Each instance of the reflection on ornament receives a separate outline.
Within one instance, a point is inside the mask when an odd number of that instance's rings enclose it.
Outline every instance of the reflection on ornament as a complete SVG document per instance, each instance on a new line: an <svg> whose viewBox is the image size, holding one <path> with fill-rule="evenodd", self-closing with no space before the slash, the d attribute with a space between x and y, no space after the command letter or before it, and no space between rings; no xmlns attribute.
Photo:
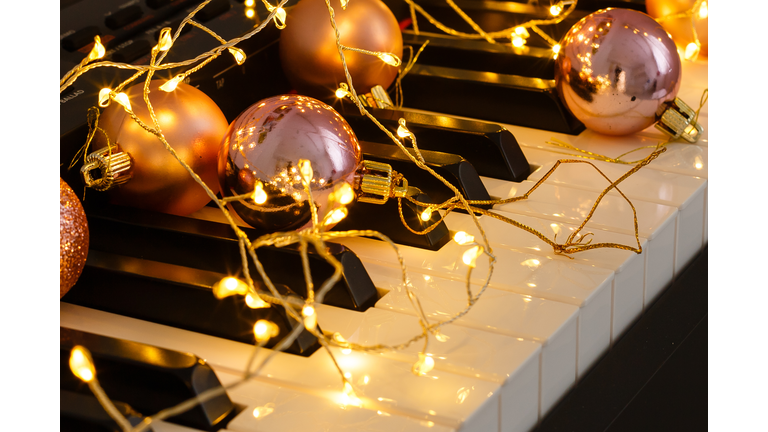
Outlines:
<svg viewBox="0 0 768 432"><path fill-rule="evenodd" d="M696 55L708 56L708 2L693 0L645 0L646 8L649 15L658 21L671 36L675 42L684 52L686 58L694 60ZM695 44L694 31L699 41L699 47ZM688 16L679 16L689 12ZM698 52L693 48L698 47ZM695 47L690 47L691 43Z"/></svg>
<svg viewBox="0 0 768 432"><path fill-rule="evenodd" d="M286 28L280 34L280 56L283 69L289 81L299 93L325 100L332 98L339 84L347 81L337 49L335 33L329 22L329 14L324 0L302 0L289 11ZM377 84L386 88L393 82L398 72L397 66L403 50L401 32L395 16L381 0L352 0L344 10L338 0L330 0L340 34L340 43L346 46L383 54L376 56L344 50L345 59L356 91L360 94L368 93Z"/></svg>
<svg viewBox="0 0 768 432"><path fill-rule="evenodd" d="M557 88L561 98L570 111L589 128L598 132L611 135L626 135L642 130L658 121L657 111L667 103L674 101L681 83L681 62L673 42L662 27L648 15L636 11L624 9L607 9L588 15L574 25L562 38L560 52L556 62L556 74Z"/></svg>
<svg viewBox="0 0 768 432"><path fill-rule="evenodd" d="M110 145L116 144L118 148L109 149L104 134L95 134L94 147L102 151L92 153L91 164L81 170L86 185L98 189L108 189L112 203L179 215L187 215L200 209L211 200L206 192L168 151L159 139L130 118L121 104L112 103L104 110L99 119L99 127L104 129ZM161 80L154 80L149 87L149 98L163 134L170 145L181 159L203 180L215 194L218 190L218 177L216 163L220 143L228 124L224 115L216 104L201 91L178 80L172 90ZM142 95L143 83L131 87L126 93L129 105L137 116L151 128L152 121ZM101 181L106 173L121 179L113 187ZM90 173L97 168L103 172L99 176ZM119 166L115 165L118 158L123 158Z"/></svg>
<svg viewBox="0 0 768 432"><path fill-rule="evenodd" d="M87 219L82 204L69 185L60 178L60 299L68 292L78 279L83 269L88 254L89 242L89 233Z"/></svg>
<svg viewBox="0 0 768 432"><path fill-rule="evenodd" d="M354 176L362 156L358 141L347 122L331 107L313 98L294 95L283 95L265 99L249 107L231 123L221 144L218 165L220 186L224 197L244 196L229 203L243 221L252 226L272 232L299 229L311 224L311 211L307 201L306 185L309 185L319 216L330 215L329 197L334 196L333 202L350 202L344 183L354 184Z"/></svg>

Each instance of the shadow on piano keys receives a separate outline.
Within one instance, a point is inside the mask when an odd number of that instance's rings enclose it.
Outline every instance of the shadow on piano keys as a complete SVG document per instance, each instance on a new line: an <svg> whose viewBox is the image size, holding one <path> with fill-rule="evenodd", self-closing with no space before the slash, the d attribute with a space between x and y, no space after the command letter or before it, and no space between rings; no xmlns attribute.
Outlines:
<svg viewBox="0 0 768 432"><path fill-rule="evenodd" d="M443 331L446 342L430 341L436 368L423 378L410 373L418 348L385 354L348 353L333 349L342 369L349 373L363 402L362 408L340 404L340 378L323 349L308 356L278 353L261 375L228 394L244 410L226 425L224 431L353 430L380 431L526 431L551 425L574 426L574 429L593 430L597 425L607 426L621 409L603 415L604 424L592 417L579 429L556 415L588 402L573 400L585 392L579 382L592 382L673 282L680 281L689 263L701 266L701 252L707 245L707 113L705 105L699 119L706 133L696 145L672 144L662 156L621 185L637 209L642 255L620 250L592 250L568 258L554 255L543 241L489 217L480 218L498 260L490 286L473 310ZM340 332L348 340L364 344L397 343L421 332L412 308L399 283L394 255L379 241L363 238L338 240L360 258L380 296L373 307L360 311L328 305L319 308L319 326L326 332ZM223 384L237 381L253 348L244 343L61 302L60 326L192 353L207 360ZM631 137L607 138L580 128L561 111L564 126L547 130L505 123L534 169L527 180L518 183L486 176L480 178L491 197L504 198L527 192L533 182L556 161L574 153L544 143L554 138L600 154L619 154L666 139L650 128ZM562 167L529 200L495 207L495 210L551 236L565 236L578 225L604 185L592 169L581 165ZM400 245L415 290L429 318L437 320L464 308L466 293L460 247L451 241L436 251ZM281 85L279 73L254 67L232 74L231 68L220 70L226 80L212 72L197 76L199 86L218 102L230 120L241 108L231 100L235 88L249 87L266 77ZM599 239L634 245L630 207L613 192L604 201L588 228ZM680 97L693 104L707 87L707 62L685 63ZM65 130L74 115L62 104L62 148L81 145L82 129ZM275 34L253 39L251 61L279 62L268 48ZM469 215L454 212L446 218L447 229L475 234ZM603 162L593 162L614 179L630 168ZM473 121L473 104L461 101L466 111L453 116ZM154 429L159 432L192 430L165 422ZM480 264L471 281L477 289L487 269ZM191 217L216 221L217 215L206 209ZM226 13L208 23L215 28L217 19L225 35ZM230 6L234 12L243 7L236 0ZM574 388L558 409L558 402ZM501 98L493 103L515 103Z"/></svg>

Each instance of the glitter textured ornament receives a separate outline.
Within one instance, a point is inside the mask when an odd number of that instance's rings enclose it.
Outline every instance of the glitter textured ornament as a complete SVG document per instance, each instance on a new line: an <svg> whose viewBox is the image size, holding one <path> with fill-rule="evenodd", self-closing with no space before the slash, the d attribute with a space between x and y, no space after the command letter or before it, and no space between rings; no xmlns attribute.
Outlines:
<svg viewBox="0 0 768 432"><path fill-rule="evenodd" d="M324 0L302 0L288 12L285 29L280 34L280 56L283 69L289 81L299 93L327 100L333 99L340 83L347 82L336 44L336 38ZM403 44L401 32L395 16L381 0L352 0L343 10L338 0L330 0L340 34L340 43L346 46L376 52L391 53L402 59ZM382 85L385 89L393 82L399 69L385 63L379 57L344 50L345 59L356 90L359 94L368 93L374 85Z"/></svg>
<svg viewBox="0 0 768 432"><path fill-rule="evenodd" d="M598 11L583 18L566 33L560 43L561 47L556 63L556 74L557 88L561 98L572 113L591 130L610 135L626 135L642 130L655 123L659 117L659 111L668 102L674 101L681 83L681 62L674 43L660 24L644 13L626 9L607 9Z"/></svg>
<svg viewBox="0 0 768 432"><path fill-rule="evenodd" d="M321 216L328 211L328 197L335 187L343 182L353 183L355 172L363 157L356 137L346 121L331 107L313 98L294 95L283 95L265 99L249 107L231 123L222 142L218 168L220 184L223 196L248 194L248 198L235 201L230 204L237 214L249 225L271 232L300 229L311 224L311 215L299 161L309 160L313 172L310 182L312 195Z"/></svg>
<svg viewBox="0 0 768 432"><path fill-rule="evenodd" d="M689 44L694 43L694 29L701 45L699 55L704 56L708 56L708 6L706 1L699 3L697 10L691 10L696 4L696 0L646 0L646 8L649 15L657 20L671 35L676 44L684 50ZM683 14L691 9L690 16L671 18L673 15Z"/></svg>
<svg viewBox="0 0 768 432"><path fill-rule="evenodd" d="M117 204L179 215L187 215L204 207L211 199L204 190L169 152L158 138L145 130L128 115L120 104L112 102L99 117L99 125L106 132L111 144L117 143L118 150L130 156L130 180L109 190L111 201ZM216 163L221 139L228 125L226 118L217 105L207 95L193 87L180 82L173 92L165 92L158 88L164 81L156 80L149 85L149 98L163 134L170 145L179 156L214 192L218 192L218 177ZM142 94L143 83L131 87L127 92L133 111L145 124L152 126L151 118ZM101 133L95 135L94 149L106 148L106 140Z"/></svg>
<svg viewBox="0 0 768 432"><path fill-rule="evenodd" d="M75 193L65 181L60 178L60 299L68 292L78 279L83 269L88 254L89 240L89 233L87 219L81 203Z"/></svg>

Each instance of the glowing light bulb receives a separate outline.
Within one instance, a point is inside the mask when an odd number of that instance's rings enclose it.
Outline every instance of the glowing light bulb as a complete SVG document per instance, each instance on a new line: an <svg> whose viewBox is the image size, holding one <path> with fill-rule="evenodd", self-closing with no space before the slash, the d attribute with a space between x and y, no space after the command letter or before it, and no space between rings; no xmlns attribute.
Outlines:
<svg viewBox="0 0 768 432"><path fill-rule="evenodd" d="M349 2L349 0L341 0L341 5L343 10L345 10Z"/></svg>
<svg viewBox="0 0 768 432"><path fill-rule="evenodd" d="M467 233L463 231L459 231L453 236L453 240L460 245L463 245L468 244L474 242L474 236L470 235Z"/></svg>
<svg viewBox="0 0 768 432"><path fill-rule="evenodd" d="M110 88L102 88L99 93L98 99L98 103L100 107L105 107L109 105L110 99L110 95L112 91Z"/></svg>
<svg viewBox="0 0 768 432"><path fill-rule="evenodd" d="M397 135L402 138L410 137L411 133L411 132L406 128L404 119L401 119L400 125L397 130Z"/></svg>
<svg viewBox="0 0 768 432"><path fill-rule="evenodd" d="M552 16L558 16L562 11L562 5L561 3L557 3L557 4L551 6L549 11Z"/></svg>
<svg viewBox="0 0 768 432"><path fill-rule="evenodd" d="M254 325L254 334L256 339L258 343L266 343L270 339L279 335L279 327L274 323L268 320L261 319L257 321Z"/></svg>
<svg viewBox="0 0 768 432"><path fill-rule="evenodd" d="M317 315L313 306L309 305L305 305L302 310L302 314L304 318L304 325L306 329L311 331L315 329L317 325Z"/></svg>
<svg viewBox="0 0 768 432"><path fill-rule="evenodd" d="M556 44L552 47L552 51L556 54L558 54L560 52L561 46L560 44Z"/></svg>
<svg viewBox="0 0 768 432"><path fill-rule="evenodd" d="M245 296L246 305L252 309L266 308L270 307L270 304L262 299L257 294L251 293L247 293Z"/></svg>
<svg viewBox="0 0 768 432"><path fill-rule="evenodd" d="M88 56L88 61L99 59L103 57L106 51L104 46L101 41L98 35L94 37L94 45L90 52Z"/></svg>
<svg viewBox="0 0 768 432"><path fill-rule="evenodd" d="M379 53L378 56L383 62L391 66L398 67L401 63L400 59L396 56L392 54L388 53Z"/></svg>
<svg viewBox="0 0 768 432"><path fill-rule="evenodd" d="M684 54L684 58L687 60L692 61L696 60L699 54L700 50L700 46L694 42L691 42L686 46Z"/></svg>
<svg viewBox="0 0 768 432"><path fill-rule="evenodd" d="M219 299L232 295L238 294L243 295L247 293L248 289L247 285L245 283L234 277L226 277L212 286L214 296Z"/></svg>
<svg viewBox="0 0 768 432"><path fill-rule="evenodd" d="M325 225L329 225L338 223L348 215L348 210L344 207L335 210L326 218Z"/></svg>
<svg viewBox="0 0 768 432"><path fill-rule="evenodd" d="M239 48L233 47L231 47L227 49L233 56L234 57L237 64L237 65L241 65L245 62L246 58L244 51Z"/></svg>
<svg viewBox="0 0 768 432"><path fill-rule="evenodd" d="M432 213L433 211L431 207L427 207L421 214L421 220L427 222L425 221L429 221L431 219Z"/></svg>
<svg viewBox="0 0 768 432"><path fill-rule="evenodd" d="M338 87L335 93L335 94L337 98L341 99L351 94L349 92L346 88L343 88L346 87L346 86L342 87Z"/></svg>
<svg viewBox="0 0 768 432"><path fill-rule="evenodd" d="M517 35L513 35L511 41L513 46L517 48L521 48L522 47L526 44L526 40L523 38Z"/></svg>
<svg viewBox="0 0 768 432"><path fill-rule="evenodd" d="M514 29L515 33L521 37L526 38L528 38L530 35L526 28L521 26L519 26Z"/></svg>
<svg viewBox="0 0 768 432"><path fill-rule="evenodd" d="M245 14L247 18L252 18L255 16L255 12L254 9L248 8L245 10Z"/></svg>
<svg viewBox="0 0 768 432"><path fill-rule="evenodd" d="M462 259L465 264L472 268L476 268L476 261L479 256L483 253L483 247L478 245L466 251L463 255Z"/></svg>
<svg viewBox="0 0 768 432"><path fill-rule="evenodd" d="M274 411L274 405L271 403L268 404L264 406L262 406L257 407L253 410L252 414L254 418L262 418L270 414Z"/></svg>
<svg viewBox="0 0 768 432"><path fill-rule="evenodd" d="M95 369L89 352L86 348L79 345L77 345L72 349L69 362L70 368L74 375L85 382L91 382L95 377Z"/></svg>
<svg viewBox="0 0 768 432"><path fill-rule="evenodd" d="M130 101L127 95L123 92L120 93L116 95L115 94L114 100L124 107L127 111L131 111L131 106Z"/></svg>
<svg viewBox="0 0 768 432"><path fill-rule="evenodd" d="M343 389L341 397L341 403L344 405L350 405L359 407L362 405L361 401L357 396L354 391L351 385L345 380Z"/></svg>
<svg viewBox="0 0 768 432"><path fill-rule="evenodd" d="M160 52L164 52L169 50L173 43L171 36L171 27L166 27L161 30L157 47Z"/></svg>
<svg viewBox="0 0 768 432"><path fill-rule="evenodd" d="M169 80L161 86L160 85L160 89L166 92L171 92L176 89L177 85L186 77L182 74L180 74L173 78L174 79Z"/></svg>
<svg viewBox="0 0 768 432"><path fill-rule="evenodd" d="M286 26L286 13L284 9L280 7L278 7L273 19L277 28L281 30L285 28ZM273 6L272 8L268 10L271 12L274 8Z"/></svg>
<svg viewBox="0 0 768 432"><path fill-rule="evenodd" d="M261 181L257 181L254 190L252 194L252 198L255 203L259 205L264 204L267 200L267 195L263 188L263 184Z"/></svg>
<svg viewBox="0 0 768 432"><path fill-rule="evenodd" d="M434 367L434 362L433 358L422 353L419 353L419 360L413 365L412 369L412 373L418 376L422 376L426 374L431 371Z"/></svg>
<svg viewBox="0 0 768 432"><path fill-rule="evenodd" d="M708 16L708 6L706 1L703 1L700 6L698 13L698 18L701 19L706 19Z"/></svg>
<svg viewBox="0 0 768 432"><path fill-rule="evenodd" d="M337 186L330 196L330 199L343 205L349 204L355 199L355 195L354 191L347 181L343 183Z"/></svg>
<svg viewBox="0 0 768 432"><path fill-rule="evenodd" d="M313 172L310 161L305 159L300 159L298 163L301 177L308 185L313 177Z"/></svg>
<svg viewBox="0 0 768 432"><path fill-rule="evenodd" d="M245 0L244 5L247 7L253 7L255 4L255 0Z"/></svg>

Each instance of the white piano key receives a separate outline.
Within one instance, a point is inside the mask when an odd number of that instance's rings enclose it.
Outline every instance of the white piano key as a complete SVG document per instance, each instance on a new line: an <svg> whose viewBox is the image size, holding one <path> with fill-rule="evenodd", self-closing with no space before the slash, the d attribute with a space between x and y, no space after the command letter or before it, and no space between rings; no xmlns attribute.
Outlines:
<svg viewBox="0 0 768 432"><path fill-rule="evenodd" d="M639 200L678 208L676 263L676 272L681 270L695 255L701 249L703 242L702 235L706 210L704 196L707 186L707 179L660 171L645 170L641 169L619 185L620 190L634 203ZM545 180L549 184L556 184L600 193L607 185L607 181L595 170L582 164L562 164ZM609 179L616 180L628 171L628 167L600 161L592 161ZM542 178L555 163L547 163L529 176L528 181L535 182ZM609 194L620 197L619 191L611 190Z"/></svg>
<svg viewBox="0 0 768 432"><path fill-rule="evenodd" d="M495 288L572 304L580 307L579 324L578 364L577 369L579 375L588 369L610 346L611 328L611 289L614 276L613 271L583 265L578 263L561 261L537 255L521 253L500 247L492 250L497 260L489 286ZM399 250L410 273L440 276L459 281L466 280L468 267L462 262L462 254L470 247L459 245L451 241L438 251L432 251L400 245ZM398 265L397 257L383 241L364 238L333 239L347 246L361 258L364 264L375 263L394 267ZM477 259L477 267L473 270L471 282L479 288L485 283L489 270L488 260L483 256Z"/></svg>
<svg viewBox="0 0 768 432"><path fill-rule="evenodd" d="M647 273L652 279L646 281L644 304L648 305L660 292L651 291L651 287L664 287L673 280L675 268L676 234L678 212L676 208L659 204L638 201L633 203L637 213L639 236L647 240L647 266L655 271ZM525 200L496 206L493 208L500 212L533 216L560 222L580 225L587 216L599 193L544 183ZM583 232L588 232L591 228L605 230L634 236L634 222L631 208L623 198L607 195L603 199ZM491 196L502 198L524 195L535 183L527 181L514 183L483 177L483 182Z"/></svg>
<svg viewBox="0 0 768 432"><path fill-rule="evenodd" d="M441 329L441 333L449 339L440 342L431 336L426 353L435 360L435 368L499 383L501 387L501 431L524 431L531 430L538 420L539 359L541 348L540 343L455 325L449 325ZM366 345L396 345L406 342L422 331L417 317L378 308L371 308L364 312L353 311L327 306L318 306L318 325L326 332L338 332L348 341ZM382 356L413 364L418 358L418 353L425 347L422 339L402 350L381 352Z"/></svg>
<svg viewBox="0 0 768 432"><path fill-rule="evenodd" d="M646 279L654 280L646 275L646 258L649 253L638 254L634 252L618 249L594 249L566 256L555 254L551 246L536 236L521 229L511 227L505 222L483 215L480 220L494 249L501 246L514 250L544 256L563 261L575 260L580 263L610 270L615 273L613 288L611 341L621 335L642 312ZM522 215L514 215L513 219L538 231L549 238L563 241L578 227L575 225ZM453 212L444 219L450 231L464 231L478 238L480 233L470 215ZM591 230L595 235L591 237L592 243L605 242L636 246L636 239L632 236L601 230ZM641 238L641 248L647 249L647 241ZM664 285L649 288L654 291L662 290Z"/></svg>
<svg viewBox="0 0 768 432"><path fill-rule="evenodd" d="M258 385L249 385L244 391L236 389L228 393L233 402L246 406L244 410L227 425L227 430L233 432L279 432L290 431L313 432L337 431L342 432L454 432L456 429L436 424L432 422L405 417L383 411L341 404L331 398L321 397L258 381ZM238 381L240 376L222 371L217 371L217 375L224 385Z"/></svg>
<svg viewBox="0 0 768 432"><path fill-rule="evenodd" d="M540 372L540 415L545 414L575 382L577 366L577 344L579 308L572 305L494 289L488 287L469 312L456 320L453 324L538 342L542 344ZM441 277L423 275L411 275L411 290L416 294L427 318L434 321L444 320L465 309L467 304L466 284ZM366 268L377 287L389 292L377 302L376 307L413 315L416 313L396 273L391 267L366 262Z"/></svg>
<svg viewBox="0 0 768 432"><path fill-rule="evenodd" d="M351 374L350 381L358 385L355 390L365 408L393 413L458 429L495 432L499 429L500 388L499 384L437 370L419 378L412 373L410 364L388 359L375 355L356 352L345 354L331 347L342 370ZM242 374L252 350L250 345L68 304L61 302L60 321L63 326L195 354L207 361L217 372L219 368ZM294 390L327 397L341 397L342 380L327 351L320 349L308 357L304 357L280 352L263 368L260 375L238 387L232 392L248 394L260 381L286 386ZM272 350L263 349L258 352L255 364L259 364ZM368 382L360 386L358 379L366 375L370 376Z"/></svg>

